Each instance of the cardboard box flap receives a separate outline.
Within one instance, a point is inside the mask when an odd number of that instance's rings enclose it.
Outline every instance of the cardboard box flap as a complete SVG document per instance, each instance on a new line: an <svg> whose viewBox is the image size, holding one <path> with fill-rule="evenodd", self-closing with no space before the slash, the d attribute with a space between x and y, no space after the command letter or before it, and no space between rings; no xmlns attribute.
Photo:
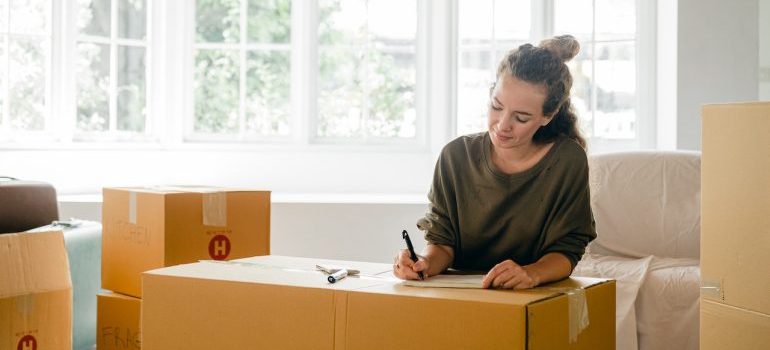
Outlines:
<svg viewBox="0 0 770 350"><path fill-rule="evenodd" d="M235 261L219 261L209 260L196 263L179 265L148 271L142 275L145 279L151 276L172 276L176 278L202 279L272 285L327 289L334 290L353 290L384 283L389 279L369 276L351 276L332 284L327 281L327 275L315 269L314 265L301 268Z"/></svg>
<svg viewBox="0 0 770 350"><path fill-rule="evenodd" d="M732 306L709 300L701 299L700 320L700 349L706 350L739 349L770 349L770 315Z"/></svg>
<svg viewBox="0 0 770 350"><path fill-rule="evenodd" d="M52 231L51 232L6 234L0 235L0 294L0 298L29 294L33 292L43 292L67 289L71 288L68 260L62 231Z"/></svg>
<svg viewBox="0 0 770 350"><path fill-rule="evenodd" d="M433 298L495 303L511 305L526 305L558 296L573 290L578 290L609 281L605 279L580 277L572 277L567 279L528 290L501 290L489 289L485 290L473 289L438 288L425 288L406 286L402 285L398 279L395 283L384 284L358 290L362 292L367 292Z"/></svg>
<svg viewBox="0 0 770 350"><path fill-rule="evenodd" d="M111 187L105 189L133 192L141 192L159 194L188 193L208 193L231 192L269 192L271 191L264 190L240 188L230 188L214 186L198 185L158 185L154 186L143 186L121 187Z"/></svg>
<svg viewBox="0 0 770 350"><path fill-rule="evenodd" d="M106 188L102 189L105 193L111 191L119 191L128 192L128 221L133 224L136 224L137 202L137 193L155 194L159 195L182 194L198 194L202 196L202 221L205 226L212 226L223 227L227 226L227 219L228 215L227 211L228 193L243 192L258 192L269 197L270 191L257 191L209 186L186 186L172 185L164 186L136 187Z"/></svg>

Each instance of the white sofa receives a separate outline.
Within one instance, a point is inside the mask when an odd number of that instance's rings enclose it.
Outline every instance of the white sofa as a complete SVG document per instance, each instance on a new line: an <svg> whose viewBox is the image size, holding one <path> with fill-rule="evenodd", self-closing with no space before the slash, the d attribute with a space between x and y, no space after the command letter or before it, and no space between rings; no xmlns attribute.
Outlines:
<svg viewBox="0 0 770 350"><path fill-rule="evenodd" d="M589 157L591 197L598 237L589 246L586 253L572 275L609 277L617 279L617 350L698 349L699 306L698 302L700 274L699 264L700 242L700 152L663 151L645 152L638 151L593 155Z"/></svg>

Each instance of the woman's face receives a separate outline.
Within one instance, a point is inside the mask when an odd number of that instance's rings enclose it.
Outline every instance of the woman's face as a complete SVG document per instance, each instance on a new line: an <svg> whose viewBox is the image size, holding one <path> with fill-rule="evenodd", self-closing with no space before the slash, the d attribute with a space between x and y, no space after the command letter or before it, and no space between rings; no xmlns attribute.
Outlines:
<svg viewBox="0 0 770 350"><path fill-rule="evenodd" d="M545 125L551 120L550 116L543 116L542 109L546 95L545 87L522 81L508 74L503 74L496 84L491 93L488 120L488 131L492 142L496 149L511 149L530 145L534 134L540 127Z"/></svg>

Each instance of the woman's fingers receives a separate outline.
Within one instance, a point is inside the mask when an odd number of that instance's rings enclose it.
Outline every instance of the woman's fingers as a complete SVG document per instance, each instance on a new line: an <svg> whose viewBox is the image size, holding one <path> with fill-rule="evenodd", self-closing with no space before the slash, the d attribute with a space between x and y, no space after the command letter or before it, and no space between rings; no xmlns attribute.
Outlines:
<svg viewBox="0 0 770 350"><path fill-rule="evenodd" d="M483 288L525 289L535 287L535 281L526 269L510 260L506 260L492 268L482 281Z"/></svg>
<svg viewBox="0 0 770 350"><path fill-rule="evenodd" d="M418 263L411 260L408 250L401 250L394 260L393 272L396 277L403 279L408 279L415 280L419 279L418 271L422 271L427 268L427 262L423 259L418 260Z"/></svg>
<svg viewBox="0 0 770 350"><path fill-rule="evenodd" d="M486 275L482 281L483 288L496 288L501 286L506 281L511 278L513 273L516 273L516 270L522 268L511 260L506 260L494 266Z"/></svg>

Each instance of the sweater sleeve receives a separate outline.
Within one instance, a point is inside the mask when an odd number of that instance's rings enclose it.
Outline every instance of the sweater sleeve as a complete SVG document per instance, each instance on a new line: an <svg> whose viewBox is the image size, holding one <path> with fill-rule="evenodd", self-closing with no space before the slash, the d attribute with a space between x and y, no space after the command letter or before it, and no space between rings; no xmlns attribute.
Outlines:
<svg viewBox="0 0 770 350"><path fill-rule="evenodd" d="M547 231L546 245L542 254L557 252L566 256L569 260L573 269L582 257L589 242L596 238L595 224L590 205L590 193L588 181L588 165L586 157L583 152L572 165L564 168L564 178L568 179L561 188L558 200L551 215L551 223Z"/></svg>
<svg viewBox="0 0 770 350"><path fill-rule="evenodd" d="M428 209L424 217L419 219L417 223L418 228L425 233L425 238L428 243L444 245L456 247L457 241L456 234L450 217L451 213L456 212L453 199L454 191L451 181L450 170L446 155L443 151L437 162L430 191L428 195L429 203Z"/></svg>

